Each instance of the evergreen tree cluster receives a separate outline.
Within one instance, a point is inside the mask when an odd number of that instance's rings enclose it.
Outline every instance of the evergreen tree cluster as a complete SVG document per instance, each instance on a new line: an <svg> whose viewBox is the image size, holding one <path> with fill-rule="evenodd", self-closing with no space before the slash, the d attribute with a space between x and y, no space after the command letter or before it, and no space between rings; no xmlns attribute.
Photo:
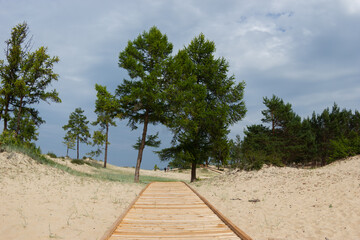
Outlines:
<svg viewBox="0 0 360 240"><path fill-rule="evenodd" d="M360 153L360 114L357 110L353 113L351 110L341 109L335 103L331 110L327 108L320 114L313 113L312 116L302 119L293 111L292 106L276 96L274 96L270 99L266 97L262 101L267 108L261 112L263 116L262 120L263 124L252 125L247 127L243 141L239 138L235 141L231 141L231 158L233 164L246 169L260 169L263 164L271 164L279 166L300 165L322 166L339 159L355 155Z"/></svg>
<svg viewBox="0 0 360 240"><path fill-rule="evenodd" d="M194 38L188 46L178 52L175 56L171 56L173 45L169 43L166 35L161 33L156 27L152 27L149 31L139 35L135 40L129 41L127 47L119 55L119 66L127 70L131 80L125 80L117 89L116 93L122 109L123 117L129 120L128 124L132 129L136 129L140 123L143 127L142 135L134 147L139 150L135 172L135 182L139 182L139 171L145 146L158 146L157 135L147 136L148 124L162 124L172 131L173 137L170 147L157 152L163 161L170 161L172 165L191 166L191 181L196 180L196 165L201 164L207 164L210 158L222 163L226 162L229 152L229 146L227 137L229 126L242 119L246 112L245 104L243 100L244 82L236 83L234 75L228 76L229 64L224 58L215 58L215 46L214 42L207 40L203 34Z"/></svg>
<svg viewBox="0 0 360 240"><path fill-rule="evenodd" d="M191 182L196 179L196 168L198 164L206 164L211 160L222 164L226 163L229 153L229 142L227 138L229 126L242 119L246 112L245 104L243 100L244 82L236 83L234 75L228 76L229 64L224 58L214 58L215 44L207 39L201 34L193 39L189 46L179 51L175 56L171 55L173 47L166 35L161 33L156 27L152 27L148 32L145 31L132 41L119 53L119 67L127 69L130 80L125 79L117 88L114 95L107 91L106 87L96 84L97 98L95 102L95 112L98 118L92 125L100 125L100 130L94 132L92 139L92 146L98 146L97 150L91 152L90 155L97 156L105 149L104 167L106 167L108 143L109 126L116 126L114 118L128 119L128 125L133 130L142 125L142 134L133 147L138 151L134 181L138 182L144 147L159 147L161 143L158 139L159 133L152 135L148 135L148 124L162 124L170 129L174 134L171 147L157 152L163 161L170 161L171 166L192 166ZM81 109L77 108L70 116L68 124L62 127L67 131L63 141L68 149L73 149L77 144L77 157L79 157L79 142L89 144L90 133L87 126L88 122Z"/></svg>

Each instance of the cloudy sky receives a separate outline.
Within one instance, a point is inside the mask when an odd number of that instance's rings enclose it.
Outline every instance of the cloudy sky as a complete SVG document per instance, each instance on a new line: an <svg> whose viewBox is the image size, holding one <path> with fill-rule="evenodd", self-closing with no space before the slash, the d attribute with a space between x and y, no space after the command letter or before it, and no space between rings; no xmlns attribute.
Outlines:
<svg viewBox="0 0 360 240"><path fill-rule="evenodd" d="M55 70L60 76L59 81L52 85L60 92L62 104L39 104L38 109L47 123L41 126L38 144L44 153L51 151L59 155L65 155L66 149L61 140L65 133L61 127L67 123L69 115L77 106L82 108L90 121L95 121L94 106L96 95L94 88L95 83L106 85L111 92L128 76L126 71L118 67L118 53L124 49L128 40L132 40L145 30L155 25L163 32L174 45L174 54L180 49L189 44L191 40L200 33L204 33L207 38L215 42L217 49L216 55L225 57L230 63L230 74L234 74L237 81L246 81L245 100L248 111L245 118L231 128L230 139L241 133L247 125L260 123L263 96L270 97L274 94L292 104L294 111L302 117L307 117L314 111L319 113L336 102L341 108L360 109L360 0L309 0L305 1L277 0L220 0L216 1L194 0L135 0L131 1L109 0L96 1L64 0L0 0L0 49L6 48L4 42L9 38L12 27L24 21L29 24L34 46L34 50L40 46L47 46L51 56L59 56L61 62L56 65ZM141 134L141 128L137 131L131 131L124 120L118 123L118 127L110 129L110 140L109 159L110 163L125 166L135 166L137 152L131 147ZM146 147L142 167L152 169L155 163L164 168L165 163L160 163L150 148ZM149 126L150 133L160 132L163 148L168 146L172 135L162 126ZM80 145L81 156L90 150L86 146ZM1 49L0 59L4 59L4 53ZM71 151L71 156L75 157L75 151Z"/></svg>

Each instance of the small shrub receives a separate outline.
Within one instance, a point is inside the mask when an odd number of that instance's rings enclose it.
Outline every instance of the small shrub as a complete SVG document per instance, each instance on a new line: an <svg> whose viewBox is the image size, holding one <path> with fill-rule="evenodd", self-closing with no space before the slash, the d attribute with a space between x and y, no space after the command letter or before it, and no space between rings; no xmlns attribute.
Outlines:
<svg viewBox="0 0 360 240"><path fill-rule="evenodd" d="M57 155L55 153L49 152L48 151L47 155L52 158L57 158Z"/></svg>
<svg viewBox="0 0 360 240"><path fill-rule="evenodd" d="M159 166L158 168L157 164L155 164L154 168L154 172L155 171L159 170Z"/></svg>
<svg viewBox="0 0 360 240"><path fill-rule="evenodd" d="M84 165L85 164L84 160L80 159L75 159L71 160L71 163L80 165Z"/></svg>

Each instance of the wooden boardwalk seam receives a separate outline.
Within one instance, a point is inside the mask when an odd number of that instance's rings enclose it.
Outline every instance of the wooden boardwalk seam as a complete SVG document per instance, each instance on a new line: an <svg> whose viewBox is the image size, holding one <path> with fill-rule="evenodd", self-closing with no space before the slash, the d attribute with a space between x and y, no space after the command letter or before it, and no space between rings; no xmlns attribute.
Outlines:
<svg viewBox="0 0 360 240"><path fill-rule="evenodd" d="M182 182L154 182L147 185L129 207L106 233L101 240L142 239L169 239L173 240L178 239L236 239L251 240L251 238L238 228L219 212L204 198L188 185Z"/></svg>

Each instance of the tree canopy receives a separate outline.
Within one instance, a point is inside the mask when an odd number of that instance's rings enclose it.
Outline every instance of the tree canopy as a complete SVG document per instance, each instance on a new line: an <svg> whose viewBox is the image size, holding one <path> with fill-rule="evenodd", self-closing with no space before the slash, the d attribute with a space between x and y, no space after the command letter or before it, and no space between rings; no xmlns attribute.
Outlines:
<svg viewBox="0 0 360 240"><path fill-rule="evenodd" d="M166 75L169 84L166 90L168 104L166 125L171 129L174 134L171 148L165 149L159 152L160 158L164 160L182 160L191 163L192 168L191 181L196 180L196 168L197 164L206 163L210 157L222 162L227 159L229 152L227 136L229 126L235 123L243 118L246 112L245 104L243 100L244 81L236 84L234 76L228 76L228 71L229 65L224 58L214 58L215 46L214 42L205 39L205 35L201 34L192 40L188 47L179 51L177 55L169 61L167 68Z"/></svg>

